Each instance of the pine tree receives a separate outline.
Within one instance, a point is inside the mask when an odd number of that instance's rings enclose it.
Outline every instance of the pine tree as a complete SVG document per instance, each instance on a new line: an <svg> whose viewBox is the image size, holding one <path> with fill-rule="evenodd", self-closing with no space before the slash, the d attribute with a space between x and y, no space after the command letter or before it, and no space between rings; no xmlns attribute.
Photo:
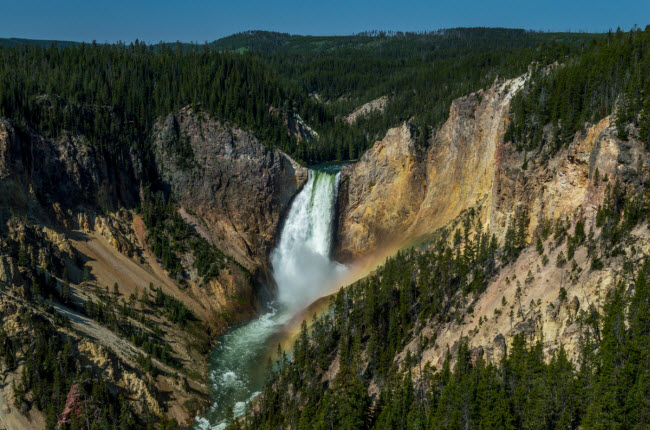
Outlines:
<svg viewBox="0 0 650 430"><path fill-rule="evenodd" d="M625 339L625 302L622 285L618 285L614 290L608 294L607 301L604 310L603 327L602 331L603 335L600 346L598 363L595 402L588 407L584 422L588 428L599 429L621 429L624 411L621 399L621 393L628 388L620 385L620 371L625 361L623 343Z"/></svg>
<svg viewBox="0 0 650 430"><path fill-rule="evenodd" d="M20 243L18 254L18 265L24 267L28 267L30 264L30 258L28 252L27 246L24 240L23 239Z"/></svg>
<svg viewBox="0 0 650 430"><path fill-rule="evenodd" d="M64 304L68 304L70 302L71 298L71 288L68 273L67 268L64 268L63 277L63 283L61 291L61 297L63 301Z"/></svg>

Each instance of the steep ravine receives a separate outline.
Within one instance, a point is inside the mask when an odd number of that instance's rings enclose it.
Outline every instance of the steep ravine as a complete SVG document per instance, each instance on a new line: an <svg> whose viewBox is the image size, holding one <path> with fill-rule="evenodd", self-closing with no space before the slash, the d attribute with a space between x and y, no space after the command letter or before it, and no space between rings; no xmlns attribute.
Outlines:
<svg viewBox="0 0 650 430"><path fill-rule="evenodd" d="M53 325L55 331L72 339L81 361L102 374L110 388L123 390L138 411L145 407L182 423L194 417L197 409L207 404L208 387L205 383L210 347L229 325L256 315L259 303L273 287L268 258L280 220L307 179L307 171L279 150L268 150L253 135L185 109L161 119L152 132L156 159L147 161L134 151L112 157L92 146L85 137L69 133L53 138L0 118L0 282L2 327L10 336L29 337L27 329L11 323L17 317L40 311L29 300L31 286L44 267L61 290L67 272L70 280L70 304L52 308L52 312L70 317L71 330ZM177 255L184 278L172 275L155 255L149 229L139 208L150 189L144 187L154 171L159 175L161 188L174 203L177 211L194 232L226 255L217 274L208 280L201 279L194 265L196 254L184 251ZM139 358L150 354L104 322L83 317L85 303L92 301L118 307L123 303L135 313L127 319L131 325L141 327L141 317L148 321L144 332L170 347L171 354L181 367L172 369L154 356L147 371ZM177 300L194 315L187 325L172 321L158 300ZM33 408L28 412L36 421L43 420L41 412ZM10 385L0 393L0 397L12 399ZM24 249L29 265L22 266L20 249ZM151 332L151 323L161 331Z"/></svg>

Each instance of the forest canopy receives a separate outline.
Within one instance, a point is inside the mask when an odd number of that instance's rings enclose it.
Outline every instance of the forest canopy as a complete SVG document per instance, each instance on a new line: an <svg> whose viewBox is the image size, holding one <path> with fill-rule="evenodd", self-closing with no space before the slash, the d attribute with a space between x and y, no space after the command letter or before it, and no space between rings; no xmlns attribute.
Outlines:
<svg viewBox="0 0 650 430"><path fill-rule="evenodd" d="M139 41L129 44L95 44L54 42L50 45L5 39L0 45L0 115L54 137L65 131L86 135L94 146L118 159L133 148L146 157L149 150L149 136L153 123L162 116L189 105L207 112L222 121L252 131L267 147L278 147L304 163L357 158L390 128L408 119L418 126L419 140L425 144L433 129L446 119L450 103L455 98L488 85L497 77L510 77L523 73L534 60L544 65L576 54L600 35L573 33L539 33L520 30L476 28L447 30L429 33L367 33L354 36L326 37L294 36L262 32L243 33L205 45L167 44L148 45ZM370 115L351 125L341 119L362 104L379 96L387 96L389 101L383 115ZM304 145L288 133L286 120L299 114L320 136Z"/></svg>

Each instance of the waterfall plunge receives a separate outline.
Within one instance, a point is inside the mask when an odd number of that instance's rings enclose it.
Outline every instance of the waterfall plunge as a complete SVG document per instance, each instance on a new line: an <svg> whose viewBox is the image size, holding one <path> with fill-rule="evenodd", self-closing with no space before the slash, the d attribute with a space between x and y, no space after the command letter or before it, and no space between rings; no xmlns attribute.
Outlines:
<svg viewBox="0 0 650 430"><path fill-rule="evenodd" d="M335 212L335 205L338 188L340 173L334 175L310 169L308 181L301 192L296 196L285 222L278 245L271 254L271 261L275 280L278 287L278 301L290 309L297 310L322 295L324 287L333 282L344 272L344 266L331 260L330 255L333 236L332 230Z"/></svg>
<svg viewBox="0 0 650 430"><path fill-rule="evenodd" d="M339 176L310 169L308 181L292 203L277 245L270 256L274 277L278 287L278 298L271 311L245 325L233 328L223 335L212 355L210 378L213 386L212 395L214 403L206 418L197 418L197 428L222 430L226 428L230 412L237 418L245 412L247 405L259 392L266 376L264 364L277 343L276 337L293 317L312 301L327 293L329 289L345 272L345 266L330 260L336 199L338 191Z"/></svg>

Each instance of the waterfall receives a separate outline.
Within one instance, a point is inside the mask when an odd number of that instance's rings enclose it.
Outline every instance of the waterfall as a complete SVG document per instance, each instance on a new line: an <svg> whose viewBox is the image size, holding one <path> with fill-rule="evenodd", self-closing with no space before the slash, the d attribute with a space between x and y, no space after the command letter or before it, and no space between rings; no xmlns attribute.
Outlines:
<svg viewBox="0 0 650 430"><path fill-rule="evenodd" d="M330 256L333 238L333 228L340 173L333 174L310 169L307 183L295 198L288 213L276 247L269 256L278 290L277 302L270 305L272 310L243 326L232 329L222 336L210 359L213 406L205 418L197 417L197 427L201 429L225 429L229 414L237 417L243 415L247 405L259 392L266 376L264 364L277 344L277 335L283 331L288 321L310 303L328 292L328 287L344 273L345 266L331 260Z"/></svg>
<svg viewBox="0 0 650 430"><path fill-rule="evenodd" d="M289 308L294 309L302 307L320 296L323 286L342 272L344 267L330 259L333 234L332 228L334 222L336 197L338 192L340 173L334 174L310 170L308 180L302 191L296 196L285 222L278 245L271 254L273 273L278 289L278 301Z"/></svg>

